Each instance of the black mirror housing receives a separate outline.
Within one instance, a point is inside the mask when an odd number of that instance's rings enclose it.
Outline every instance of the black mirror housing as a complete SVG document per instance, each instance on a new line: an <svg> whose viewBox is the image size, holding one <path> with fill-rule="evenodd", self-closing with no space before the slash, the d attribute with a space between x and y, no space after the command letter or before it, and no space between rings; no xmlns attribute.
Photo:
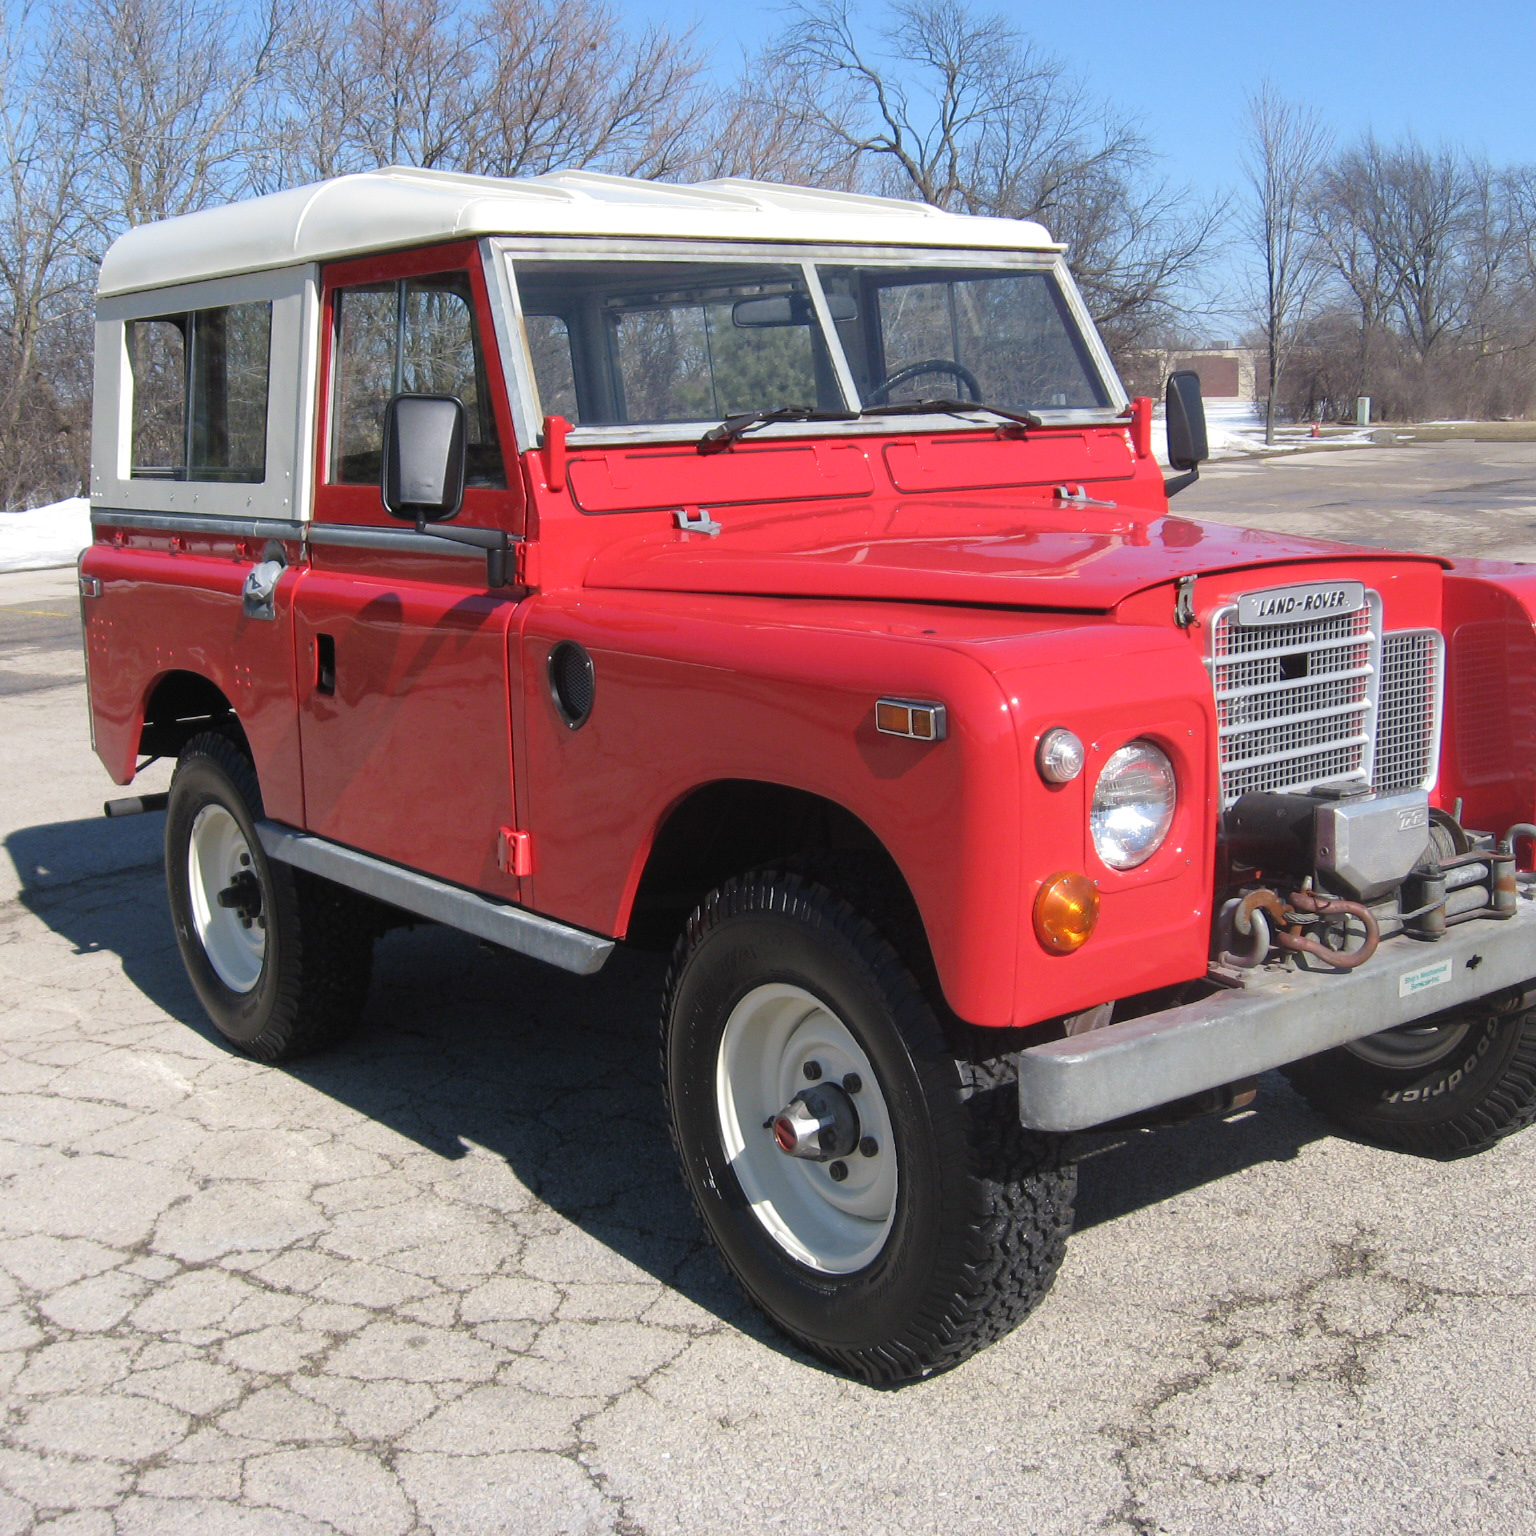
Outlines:
<svg viewBox="0 0 1536 1536"><path fill-rule="evenodd" d="M1199 464L1208 457L1208 437L1199 375L1194 370L1179 370L1170 375L1167 384L1165 403L1168 460L1171 467L1181 472L1164 480L1165 494L1171 497L1195 482L1199 476Z"/></svg>
<svg viewBox="0 0 1536 1536"><path fill-rule="evenodd" d="M442 522L453 519L462 507L466 474L466 425L464 404L456 397L443 395L401 394L390 399L384 419L381 490L384 508L392 517L417 524Z"/></svg>
<svg viewBox="0 0 1536 1536"><path fill-rule="evenodd" d="M1207 430L1199 374L1192 370L1181 370L1170 374L1167 385L1165 413L1169 464L1175 469L1185 471L1193 469L1209 457Z"/></svg>

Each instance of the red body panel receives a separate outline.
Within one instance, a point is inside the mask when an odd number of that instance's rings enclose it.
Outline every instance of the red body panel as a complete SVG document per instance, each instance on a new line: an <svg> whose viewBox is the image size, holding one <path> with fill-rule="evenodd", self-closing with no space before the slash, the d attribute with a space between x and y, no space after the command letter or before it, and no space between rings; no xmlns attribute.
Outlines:
<svg viewBox="0 0 1536 1536"><path fill-rule="evenodd" d="M1439 800L1447 806L1462 797L1466 824L1501 832L1515 822L1536 820L1536 567L1489 561L1455 561L1445 579L1444 631L1449 652Z"/></svg>
<svg viewBox="0 0 1536 1536"><path fill-rule="evenodd" d="M679 532L673 520L627 518L625 528L612 527L609 545L594 556L583 578L587 587L858 598L1107 612L1136 591L1194 572L1237 569L1282 562L1371 558L1350 547L1170 517L1147 519L1110 507L1080 507L975 493L938 500L887 496L850 507L845 501L814 508L799 504L711 510L723 527L719 536Z"/></svg>
<svg viewBox="0 0 1536 1536"><path fill-rule="evenodd" d="M462 559L435 560L377 552L323 549L300 591L295 610L301 737L304 750L307 827L319 834L463 885L515 899L519 882L497 864L500 828L513 824L507 633L515 606L511 597L483 590L483 568ZM335 693L320 692L315 678L316 636L325 633L334 642Z"/></svg>
<svg viewBox="0 0 1536 1536"><path fill-rule="evenodd" d="M132 781L147 704L161 678L174 671L190 672L213 682L233 704L252 749L268 815L302 826L304 819L299 733L294 701L294 669L291 608L302 567L284 574L275 595L276 622L244 618L240 586L261 548L249 542L203 536L135 533L132 548L118 547L108 533L85 552L81 573L102 582L102 594L86 605L86 649L95 749L116 783Z"/></svg>

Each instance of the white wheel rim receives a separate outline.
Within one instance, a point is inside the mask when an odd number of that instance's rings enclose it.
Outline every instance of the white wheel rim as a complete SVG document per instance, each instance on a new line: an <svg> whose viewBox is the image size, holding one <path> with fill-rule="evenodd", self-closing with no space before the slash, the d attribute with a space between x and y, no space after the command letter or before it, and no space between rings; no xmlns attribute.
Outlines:
<svg viewBox="0 0 1536 1536"><path fill-rule="evenodd" d="M250 848L236 818L223 806L209 803L200 810L193 822L188 847L188 884L193 922L203 950L219 979L235 993L248 993L257 985L266 953L265 916L254 918L247 926L239 909L220 905L218 898L240 875L256 876Z"/></svg>
<svg viewBox="0 0 1536 1536"><path fill-rule="evenodd" d="M863 1268L877 1256L893 1225L898 1179L897 1156L887 1105L870 1061L851 1031L818 999L800 987L768 983L752 990L736 1005L726 1023L717 1057L716 1104L725 1155L758 1221L779 1246L801 1263L825 1273L846 1274ZM854 1073L861 1083L852 1097L859 1118L861 1138L874 1138L875 1156L856 1151L842 1160L848 1177L834 1181L828 1164L784 1154L765 1124L810 1082L804 1068L812 1060L820 1066L824 1082L839 1083Z"/></svg>

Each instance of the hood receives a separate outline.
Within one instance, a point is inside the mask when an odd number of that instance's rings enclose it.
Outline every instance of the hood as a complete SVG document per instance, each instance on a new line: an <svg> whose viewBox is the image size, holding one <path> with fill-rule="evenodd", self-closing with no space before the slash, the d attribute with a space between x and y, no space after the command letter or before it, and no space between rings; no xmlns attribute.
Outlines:
<svg viewBox="0 0 1536 1536"><path fill-rule="evenodd" d="M1140 519L1129 509L1059 506L1022 509L1018 503L933 498L878 508L865 504L846 509L730 508L715 513L722 527L717 535L671 529L611 545L593 559L584 580L587 587L731 594L896 600L1106 613L1135 592L1185 576L1267 564L1405 557L1376 550L1165 515Z"/></svg>

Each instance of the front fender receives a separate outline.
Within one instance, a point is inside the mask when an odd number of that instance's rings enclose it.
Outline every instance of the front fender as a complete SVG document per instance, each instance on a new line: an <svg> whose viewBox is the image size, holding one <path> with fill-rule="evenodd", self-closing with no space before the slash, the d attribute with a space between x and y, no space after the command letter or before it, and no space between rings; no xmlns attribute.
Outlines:
<svg viewBox="0 0 1536 1536"><path fill-rule="evenodd" d="M1027 907L1042 880L1066 864L1084 869L1085 805L1081 792L1044 800L1031 760L1042 722L1071 724L1091 696L1105 747L1117 729L1134 735L1152 720L1171 738L1195 798L1206 804L1209 704L1199 702L1204 673L1181 637L1165 631L1066 621L1046 632L1000 634L998 618L948 614L927 626L878 624L836 609L818 626L813 605L591 593L535 599L528 605L520 640L524 718L519 781L537 852L531 904L554 917L604 933L622 933L651 841L670 808L697 786L724 778L782 784L833 801L866 824L899 866L921 911L944 995L961 1018L990 1026L1025 1023L1205 970L1205 940L1196 915L1178 925L1178 943L1161 923L1141 949L1129 938L1137 917L1172 901L1209 911L1210 857L1203 812L1180 824L1179 853L1167 850L1140 884L1160 890L1148 898L1117 891L1115 955L1152 951L1129 968L1130 985L1091 962L1092 942L1075 965L1045 954L1034 938ZM563 638L583 644L595 658L596 700L588 723L571 731L550 702L546 659ZM885 695L936 700L948 711L948 740L926 743L880 735L874 728L874 701Z"/></svg>

